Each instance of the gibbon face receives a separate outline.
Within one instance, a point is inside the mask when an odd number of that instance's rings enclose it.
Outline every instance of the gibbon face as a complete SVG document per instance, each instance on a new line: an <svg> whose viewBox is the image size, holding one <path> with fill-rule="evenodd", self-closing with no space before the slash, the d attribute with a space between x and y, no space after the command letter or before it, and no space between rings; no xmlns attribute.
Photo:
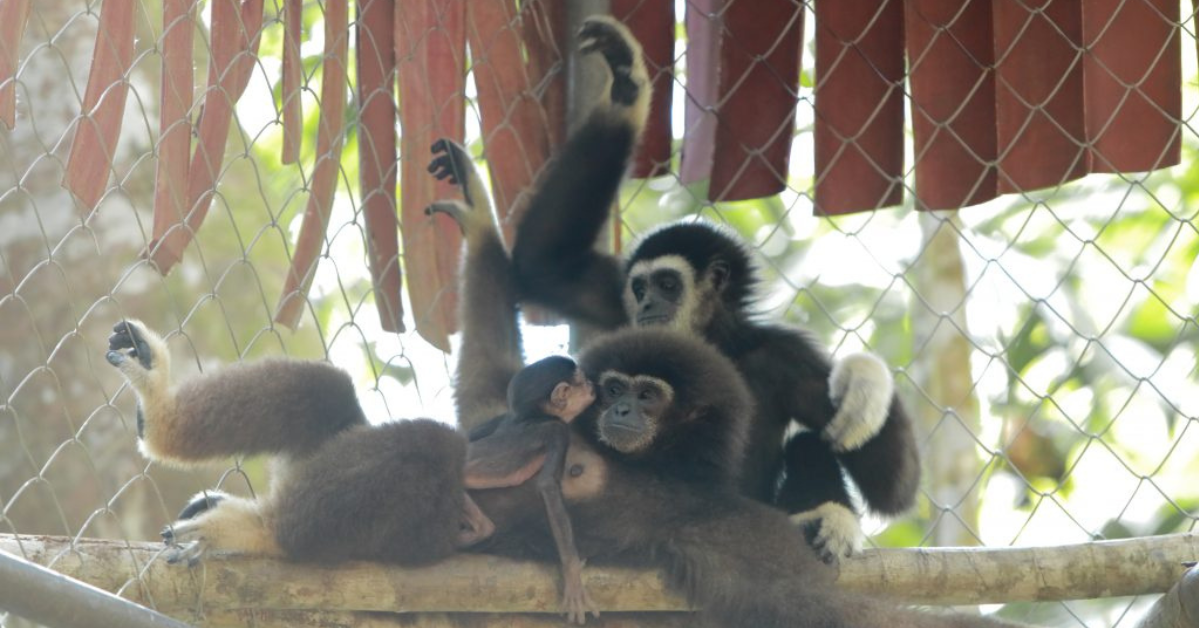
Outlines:
<svg viewBox="0 0 1199 628"><path fill-rule="evenodd" d="M664 416L673 402L674 394L672 387L666 381L647 375L629 375L613 371L606 371L600 376L598 397L599 411L597 427L600 440L618 451L628 454L643 451L649 448L662 428Z"/></svg>

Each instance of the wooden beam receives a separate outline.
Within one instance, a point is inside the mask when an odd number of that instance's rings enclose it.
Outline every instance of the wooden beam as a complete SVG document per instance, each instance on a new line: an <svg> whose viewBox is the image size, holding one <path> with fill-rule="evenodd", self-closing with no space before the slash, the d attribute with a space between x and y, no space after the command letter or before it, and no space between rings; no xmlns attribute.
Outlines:
<svg viewBox="0 0 1199 628"><path fill-rule="evenodd" d="M165 563L162 544L60 537L0 535L0 549L160 610L310 610L328 613L556 613L559 577L553 565L514 561L491 556L462 555L429 567L409 569L359 562L330 567L300 565L269 558L216 553L195 569ZM946 605L1077 599L1161 593L1170 590L1186 571L1182 563L1199 557L1199 534L1184 534L1038 548L938 548L869 550L845 563L839 581L847 589L886 595L910 603ZM584 573L589 592L605 613L683 611L688 608L680 598L668 592L658 572L614 567L589 566Z"/></svg>

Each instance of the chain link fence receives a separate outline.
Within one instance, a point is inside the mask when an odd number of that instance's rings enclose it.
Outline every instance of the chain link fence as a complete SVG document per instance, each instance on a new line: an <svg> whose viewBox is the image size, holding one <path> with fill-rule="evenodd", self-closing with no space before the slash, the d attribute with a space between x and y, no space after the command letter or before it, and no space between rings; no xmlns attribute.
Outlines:
<svg viewBox="0 0 1199 628"><path fill-rule="evenodd" d="M1100 55L1102 40L1070 47L1077 38L1052 13L1070 4L1013 1L951 3L963 7L934 18L929 3L871 2L865 30L828 45L828 33L844 34L844 16L828 15L832 3L798 3L776 8L786 32L742 50L759 60L799 46L796 88L788 76L773 77L795 104L773 125L764 142L744 142L744 165L724 170L724 191L753 174L758 160L781 182L781 192L758 199L709 201L729 196L686 168L705 126L733 125L732 117L693 115L719 110L755 81L720 79L728 90L704 87L698 66L713 59L702 29L718 34L736 21L731 3L677 3L678 37L654 66L669 140L645 170L655 178L631 180L623 187L617 240L627 242L654 225L693 214L724 223L742 233L760 255L762 315L808 328L834 355L865 349L881 354L894 371L902 399L917 418L926 471L919 508L897 521L866 519L872 542L880 546L980 545L993 547L1059 544L1194 531L1199 520L1199 110L1194 14L1190 4L1124 0L1109 7L1112 16L1149 7L1164 29L1162 44L1147 45L1151 61L1178 55L1180 114L1148 94L1149 73L1128 79L1121 66ZM104 360L106 339L114 321L135 317L164 332L174 355L178 377L265 354L327 359L352 373L371 420L429 416L452 422L450 375L454 359L418 334L417 316L431 306L404 298L404 332L385 331L373 282L366 204L379 190L362 190L357 153L369 144L357 126L362 99L348 80L346 120L318 263L294 330L275 322L315 179L329 7L333 3L304 3L299 51L302 147L292 160L284 159L284 4L267 2L256 55L240 55L248 75L217 168L209 213L174 269L164 277L143 254L160 235L152 221L159 156L165 153L160 72L164 29L160 3L127 0L134 45L117 82L128 89L113 118L115 144L100 144L111 161L84 155L109 171L93 176L104 182L93 200L66 189L73 142L97 118L83 118L91 65L109 31L100 30L102 11L118 11L125 0L33 2L10 76L0 77L0 94L16 93L12 128L0 128L0 534L153 541L186 499L204 488L249 494L265 484L259 460L231 461L228 468L182 470L147 463L137 451L134 395ZM1180 165L1132 174L1105 150L1119 116L1092 123L1058 106L1076 80L1071 72L1090 64L1107 71L1123 92L1119 104L1143 101L1173 128L1156 143L1159 167L1180 150ZM504 130L520 129L518 108L484 121L488 49L475 31L462 101L466 140L476 154L489 156L493 180L499 165L536 171L544 164L534 150L496 150ZM1003 26L995 16L995 58L967 57L980 77L990 77L991 98L1001 104L1006 94L1032 113L985 124L969 117L986 82L951 74L931 50L945 41L967 52L974 45L962 30L979 7L1031 15ZM1107 600L1007 605L1004 616L1043 625L1131 627L1152 599ZM1016 57L1020 39L1044 31L1066 42L1067 58L1043 58L1042 66L1061 73L1031 98L1003 63ZM897 10L908 27L906 80L901 48L899 60L862 52ZM1072 147L1064 164L1046 165L1023 143L1045 125ZM208 1L191 8L197 69L216 56ZM568 43L540 48L545 80L532 81L531 92L542 98L567 67ZM837 92L822 82L856 62L878 83L861 96ZM530 328L525 337L529 357L565 350L568 332L560 326ZM195 76L195 95L184 103L185 132L199 116L208 90L229 91ZM531 1L506 26L529 37L546 19ZM923 100L928 84L964 88L946 113ZM899 122L898 145L876 146L871 130L888 115ZM408 163L423 169L428 153L402 148L392 178ZM844 213L860 197L880 211ZM629 23L649 4L624 3ZM959 151L946 157L935 142L953 140ZM24 3L0 0L0 19ZM863 109L858 127L847 129L844 116ZM977 136L1000 137L987 154ZM946 175L920 169L937 158ZM124 595L140 587L136 578L116 592ZM0 613L0 626L24 625ZM918 211L970 204L960 211Z"/></svg>

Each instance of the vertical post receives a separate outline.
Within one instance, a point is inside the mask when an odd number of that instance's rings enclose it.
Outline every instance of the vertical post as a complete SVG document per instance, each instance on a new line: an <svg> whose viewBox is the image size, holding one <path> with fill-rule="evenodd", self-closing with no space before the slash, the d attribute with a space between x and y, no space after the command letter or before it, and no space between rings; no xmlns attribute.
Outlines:
<svg viewBox="0 0 1199 628"><path fill-rule="evenodd" d="M978 503L972 489L982 468L975 450L975 438L980 425L970 363L971 348L967 333L964 267L955 225L960 225L954 212L923 211L918 215L925 246L915 276L916 289L925 302L913 306L913 319L915 351L920 357L912 369L916 382L928 398L917 406L917 416L925 434L930 434L933 445L926 448L927 486L936 505L953 507L957 517L942 517L932 536L933 544L939 546L977 545Z"/></svg>

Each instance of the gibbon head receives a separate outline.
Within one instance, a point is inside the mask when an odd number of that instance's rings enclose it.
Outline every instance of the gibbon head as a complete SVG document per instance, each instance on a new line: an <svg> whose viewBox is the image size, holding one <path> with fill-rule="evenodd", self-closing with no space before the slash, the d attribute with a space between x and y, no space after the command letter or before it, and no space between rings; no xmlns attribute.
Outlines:
<svg viewBox="0 0 1199 628"><path fill-rule="evenodd" d="M623 295L625 309L632 324L636 326L662 325L698 334L706 329L718 314L743 313L747 306L756 280L750 258L739 237L722 227L704 222L672 223L645 236L633 250L626 264L626 279Z"/></svg>
<svg viewBox="0 0 1199 628"><path fill-rule="evenodd" d="M595 398L593 386L571 358L561 356L551 356L533 363L521 369L509 383L507 394L509 408L515 415L526 416L538 412L558 417L564 421L569 422L591 405Z"/></svg>
<svg viewBox="0 0 1199 628"><path fill-rule="evenodd" d="M748 426L753 410L753 401L744 381L732 362L709 344L685 333L660 327L628 328L601 337L582 351L579 362L585 374L596 383L597 397L592 409L581 419L601 443L633 458L657 456L666 448L697 460L697 464L719 466L717 476L724 477L734 475L743 454Z"/></svg>

